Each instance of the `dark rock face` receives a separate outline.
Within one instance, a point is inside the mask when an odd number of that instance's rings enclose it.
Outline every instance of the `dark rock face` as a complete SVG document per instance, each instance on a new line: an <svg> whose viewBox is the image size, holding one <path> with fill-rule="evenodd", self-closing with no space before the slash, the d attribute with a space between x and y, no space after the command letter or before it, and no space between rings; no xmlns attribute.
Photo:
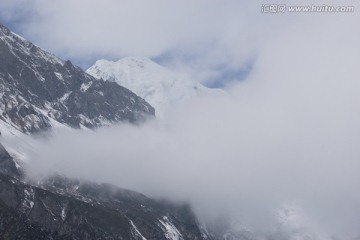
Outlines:
<svg viewBox="0 0 360 240"><path fill-rule="evenodd" d="M8 175L13 176L19 177L20 175L20 173L16 166L16 165L12 158L2 145L0 143L0 174Z"/></svg>
<svg viewBox="0 0 360 240"><path fill-rule="evenodd" d="M107 184L100 184L74 179L69 179L58 175L47 178L39 183L34 184L26 183L19 178L15 166L10 164L13 160L1 145L1 160L5 159L8 165L1 165L0 180L0 239L95 239L107 239L142 240L191 239L195 240L208 239L199 229L196 219L189 206L185 205L176 205L153 200L139 193L123 189Z"/></svg>
<svg viewBox="0 0 360 240"><path fill-rule="evenodd" d="M0 24L0 119L23 132L32 133L51 128L51 119L74 128L78 128L82 125L92 128L120 121L134 122L147 115L154 115L154 109L144 100L125 88L115 83L98 80L87 74L78 67L74 66L70 61L64 61L45 51L13 33Z"/></svg>

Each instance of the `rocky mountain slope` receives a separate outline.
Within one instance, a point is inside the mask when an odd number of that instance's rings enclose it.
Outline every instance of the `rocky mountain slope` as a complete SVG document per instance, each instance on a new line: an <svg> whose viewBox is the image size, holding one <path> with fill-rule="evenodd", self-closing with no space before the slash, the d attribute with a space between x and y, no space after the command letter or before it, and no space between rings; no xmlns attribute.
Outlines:
<svg viewBox="0 0 360 240"><path fill-rule="evenodd" d="M111 82L115 82L131 90L154 106L156 110L156 115L161 117L168 108L174 104L178 103L196 96L211 94L219 94L223 91L219 89L210 89L182 74L176 73L144 57L127 57L115 62L106 60L98 60L94 65L89 68L86 72L98 79L106 80Z"/></svg>
<svg viewBox="0 0 360 240"><path fill-rule="evenodd" d="M74 179L68 179L62 176L52 176L35 183L30 183L24 180L12 158L1 144L0 147L0 239L17 239L22 240L37 239L77 239L81 240L92 239L96 240L101 239L148 240L152 239L162 240L211 239L201 232L195 217L188 205L175 205L167 202L155 201L139 193L122 189L106 184L100 184Z"/></svg>
<svg viewBox="0 0 360 240"><path fill-rule="evenodd" d="M127 121L134 122L147 115L154 115L154 109L145 101L129 90L113 82L105 81L100 81L89 75L69 61L65 61L47 52L12 32L0 24L0 128L0 132L16 131L32 133L48 129L60 124L76 128L84 127L92 128L120 121Z"/></svg>

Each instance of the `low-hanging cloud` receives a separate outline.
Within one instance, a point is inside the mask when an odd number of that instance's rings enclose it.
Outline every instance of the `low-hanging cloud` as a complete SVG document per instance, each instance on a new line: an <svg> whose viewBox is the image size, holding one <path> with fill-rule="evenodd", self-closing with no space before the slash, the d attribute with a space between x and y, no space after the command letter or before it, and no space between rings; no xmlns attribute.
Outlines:
<svg viewBox="0 0 360 240"><path fill-rule="evenodd" d="M198 98L173 108L163 120L154 120L139 126L122 124L93 131L61 131L43 143L32 157L29 172L58 171L70 176L112 183L157 197L164 197L189 201L197 208L215 211L215 207L227 209L236 215L245 223L255 228L271 225L272 210L287 204L297 204L305 211L302 224L345 239L359 229L360 203L359 185L360 153L360 94L359 68L360 58L359 40L358 15L329 15L309 15L298 18L292 25L284 25L274 30L274 34L262 43L254 68L247 80L229 88L226 96Z"/></svg>
<svg viewBox="0 0 360 240"><path fill-rule="evenodd" d="M102 182L108 182L153 196L190 201L195 208L210 212L225 209L233 213L246 225L262 229L273 224L273 210L286 204L296 204L302 211L300 224L316 231L339 236L342 240L359 229L360 203L359 185L360 153L360 80L360 50L359 5L355 0L340 4L355 6L355 13L307 13L261 14L261 4L235 1L194 1L191 7L183 1L132 2L128 1L55 1L35 0L21 2L27 5L32 17L21 23L24 31L42 46L55 52L76 56L106 56L115 58L126 55L141 55L157 57L170 53L175 56L170 65L179 70L187 72L201 80L216 75L215 67L236 68L251 60L255 62L246 80L230 87L226 96L198 98L173 108L164 119L151 121L139 126L122 124L93 131L59 131L45 141L39 141L35 154L30 155L28 172L34 175L56 171L71 176ZM6 10L7 18L16 18L19 13L19 0L3 0L1 8ZM297 5L324 4L319 1L310 2L298 1ZM327 1L327 4L339 5L338 1Z"/></svg>

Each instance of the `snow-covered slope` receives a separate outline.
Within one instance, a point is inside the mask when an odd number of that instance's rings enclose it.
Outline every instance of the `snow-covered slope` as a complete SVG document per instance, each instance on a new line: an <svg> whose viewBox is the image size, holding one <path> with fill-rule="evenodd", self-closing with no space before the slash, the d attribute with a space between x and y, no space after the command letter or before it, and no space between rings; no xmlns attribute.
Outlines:
<svg viewBox="0 0 360 240"><path fill-rule="evenodd" d="M168 107L173 104L178 103L195 96L210 94L219 94L223 90L215 89L210 89L182 74L176 73L144 57L127 57L115 62L106 60L98 60L94 65L89 68L86 72L98 79L117 82L120 85L129 89L150 103L155 109L157 116L162 116Z"/></svg>

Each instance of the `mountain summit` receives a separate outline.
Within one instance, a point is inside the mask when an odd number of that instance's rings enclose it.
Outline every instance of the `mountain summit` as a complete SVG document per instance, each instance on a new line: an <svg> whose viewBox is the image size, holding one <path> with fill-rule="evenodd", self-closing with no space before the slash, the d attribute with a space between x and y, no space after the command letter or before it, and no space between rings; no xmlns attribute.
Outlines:
<svg viewBox="0 0 360 240"><path fill-rule="evenodd" d="M101 79L112 82L116 82L120 85L129 89L150 103L156 110L156 115L161 117L169 106L178 103L195 96L218 93L222 90L216 89L210 89L184 75L172 71L160 65L145 57L126 57L117 61L99 60L85 72L99 79Z"/></svg>

